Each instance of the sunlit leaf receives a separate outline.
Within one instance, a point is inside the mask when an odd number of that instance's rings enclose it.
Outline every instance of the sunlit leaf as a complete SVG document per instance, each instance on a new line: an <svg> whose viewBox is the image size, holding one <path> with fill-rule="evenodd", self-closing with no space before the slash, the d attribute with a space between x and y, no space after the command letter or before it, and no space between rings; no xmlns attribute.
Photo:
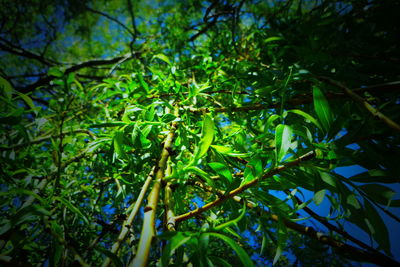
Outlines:
<svg viewBox="0 0 400 267"><path fill-rule="evenodd" d="M120 131L116 131L114 135L113 142L114 148L118 156L122 158L126 158L127 157L126 153L124 149L123 141L124 137L124 133Z"/></svg>
<svg viewBox="0 0 400 267"><path fill-rule="evenodd" d="M214 123L210 115L205 115L204 117L202 131L201 138L196 152L195 153L195 161L199 159L204 156L207 152L213 140L214 136Z"/></svg>
<svg viewBox="0 0 400 267"><path fill-rule="evenodd" d="M229 183L232 182L232 176L231 172L228 167L224 164L217 162L212 162L207 164L216 172L223 177L226 178Z"/></svg>
<svg viewBox="0 0 400 267"><path fill-rule="evenodd" d="M281 124L280 124L276 127L275 132L275 141L277 149L277 161L280 162L284 157L288 151L291 145L292 134L292 130L290 126Z"/></svg>
<svg viewBox="0 0 400 267"><path fill-rule="evenodd" d="M162 54L158 54L154 55L154 58L156 58L160 59L165 62L169 65L171 65L171 63L169 59L166 55Z"/></svg>

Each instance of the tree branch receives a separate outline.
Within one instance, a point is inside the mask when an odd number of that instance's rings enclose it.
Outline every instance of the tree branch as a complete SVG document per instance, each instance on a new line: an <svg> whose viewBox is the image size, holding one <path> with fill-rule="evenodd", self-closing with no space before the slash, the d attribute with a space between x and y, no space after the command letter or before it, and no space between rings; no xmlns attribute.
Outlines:
<svg viewBox="0 0 400 267"><path fill-rule="evenodd" d="M84 68L93 67L97 66L113 64L117 63L122 60L130 59L140 54L140 52L135 52L137 53L133 55L127 54L129 55L119 56L114 58L108 59L98 59L86 61L81 63L77 63L77 64L70 67L65 70L64 73L67 74L77 71ZM49 85L50 81L51 81L57 77L49 76L45 76L34 83L24 87L16 87L17 90L23 93L28 93L34 91L37 87Z"/></svg>
<svg viewBox="0 0 400 267"><path fill-rule="evenodd" d="M328 77L318 76L316 76L317 78L318 79L341 89L349 96L354 100L364 106L373 116L377 118L383 122L388 126L396 131L400 133L400 125L398 124L382 113L375 108L367 101L341 83L332 79Z"/></svg>
<svg viewBox="0 0 400 267"><path fill-rule="evenodd" d="M85 6L85 10L86 9L91 12L102 16L116 23L126 30L132 37L132 38L136 38L136 34L133 32L124 24L117 19L111 16L106 13L93 9L87 6Z"/></svg>
<svg viewBox="0 0 400 267"><path fill-rule="evenodd" d="M237 195L241 193L247 189L256 185L259 181L275 175L291 167L299 165L303 161L309 160L315 156L315 151L311 151L301 156L295 160L284 165L279 166L266 173L259 178L257 178L231 191L211 202L199 208L184 214L175 217L175 222L180 222L189 219L202 213L220 204L228 199L232 198Z"/></svg>
<svg viewBox="0 0 400 267"><path fill-rule="evenodd" d="M128 209L128 210L132 210L131 211L127 219L123 222L120 233L116 241L113 245L110 252L116 254L118 251L122 243L125 239L136 216L142 203L148 188L153 178L155 170L155 167L153 167L152 171L151 171L142 187L142 188L137 199ZM111 264L111 260L108 256L103 263L101 267L107 267Z"/></svg>
<svg viewBox="0 0 400 267"><path fill-rule="evenodd" d="M148 203L144 210L144 216L142 230L138 247L137 253L134 259L129 263L129 267L142 267L147 266L148 258L150 254L151 243L155 237L155 224L156 210L159 198L162 180L164 177L164 172L166 168L167 164L167 160L170 155L169 151L172 145L173 140L176 128L177 128L177 123L176 121L171 124L171 128L165 140L164 144L158 164L156 175L153 187L148 197ZM178 116L178 108L175 108L175 115Z"/></svg>
<svg viewBox="0 0 400 267"><path fill-rule="evenodd" d="M13 54L27 58L33 59L45 65L49 66L53 66L60 63L53 60L47 59L40 55L38 55L23 48L15 46L12 43L5 39L0 37L0 48L1 49L5 51L9 52Z"/></svg>
<svg viewBox="0 0 400 267"><path fill-rule="evenodd" d="M314 228L308 226L304 226L291 221L285 218L283 218L275 214L270 214L269 212L268 216L275 222L282 221L288 228L300 233L308 236L322 243L330 246L337 249L343 253L349 255L355 256L362 260L367 260L373 263L383 266L400 266L400 263L372 248L364 244L360 241L367 250L365 251L356 247L346 244L315 230ZM260 213L268 213L263 209L259 208L256 204L250 201L238 196L234 196L232 199L237 202L242 203L240 204L246 203L246 206L251 209L256 209ZM202 188L207 191L211 192L215 192L215 189L209 186L207 186L199 182L195 182L196 185ZM225 192L221 190L217 190L217 193L221 196L225 195Z"/></svg>

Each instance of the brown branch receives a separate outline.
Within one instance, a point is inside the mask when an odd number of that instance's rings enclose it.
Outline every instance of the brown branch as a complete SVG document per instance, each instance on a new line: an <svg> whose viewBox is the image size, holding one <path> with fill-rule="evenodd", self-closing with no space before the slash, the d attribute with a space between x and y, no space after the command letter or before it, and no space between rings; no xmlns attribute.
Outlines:
<svg viewBox="0 0 400 267"><path fill-rule="evenodd" d="M329 84L339 88L341 89L349 96L354 100L364 106L373 116L377 118L383 122L388 126L398 132L400 132L400 125L395 122L385 115L372 106L369 102L364 99L344 85L343 84L328 77L318 76L316 76L316 78Z"/></svg>
<svg viewBox="0 0 400 267"><path fill-rule="evenodd" d="M259 181L267 178L277 174L291 167L299 165L303 161L309 160L315 156L315 151L311 151L301 156L295 160L284 165L279 166L266 173L259 178L257 178L231 191L211 202L199 208L181 215L175 217L175 222L180 222L189 219L202 213L208 210L241 193L251 187L255 186Z"/></svg>

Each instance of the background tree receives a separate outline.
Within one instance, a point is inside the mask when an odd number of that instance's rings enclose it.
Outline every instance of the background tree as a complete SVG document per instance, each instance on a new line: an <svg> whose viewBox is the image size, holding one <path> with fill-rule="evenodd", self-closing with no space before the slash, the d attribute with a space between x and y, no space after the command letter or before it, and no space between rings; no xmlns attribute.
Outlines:
<svg viewBox="0 0 400 267"><path fill-rule="evenodd" d="M385 218L400 222L397 212L400 202L395 196L399 180L399 74L397 66L400 59L399 46L398 1L272 1L42 1L2 1L0 13L1 89L1 159L0 260L5 264L67 266L74 264L100 266L184 265L201 266L303 265L353 265L357 262L368 262L380 265L400 265L394 259ZM362 166L362 173L348 177L338 174L337 167ZM350 223L371 237L366 243L345 228ZM319 214L311 209L319 204L327 206L325 214Z"/></svg>

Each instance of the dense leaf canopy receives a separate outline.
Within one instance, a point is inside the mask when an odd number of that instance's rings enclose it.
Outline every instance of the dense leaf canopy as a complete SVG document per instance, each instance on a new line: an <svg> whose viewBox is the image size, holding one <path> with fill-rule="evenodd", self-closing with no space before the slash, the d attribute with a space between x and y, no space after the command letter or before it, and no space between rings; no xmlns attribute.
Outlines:
<svg viewBox="0 0 400 267"><path fill-rule="evenodd" d="M387 266L400 265L394 259L388 229L398 227L400 200L396 194L400 178L400 107L400 49L399 1L361 0L297 0L165 1L157 0L127 1L28 0L0 0L0 102L0 264L59 266L110 266L182 265L199 266L245 266L260 265L343 266L366 262ZM355 175L340 175L337 168L355 166L362 171ZM363 234L355 234L347 230L349 224Z"/></svg>

